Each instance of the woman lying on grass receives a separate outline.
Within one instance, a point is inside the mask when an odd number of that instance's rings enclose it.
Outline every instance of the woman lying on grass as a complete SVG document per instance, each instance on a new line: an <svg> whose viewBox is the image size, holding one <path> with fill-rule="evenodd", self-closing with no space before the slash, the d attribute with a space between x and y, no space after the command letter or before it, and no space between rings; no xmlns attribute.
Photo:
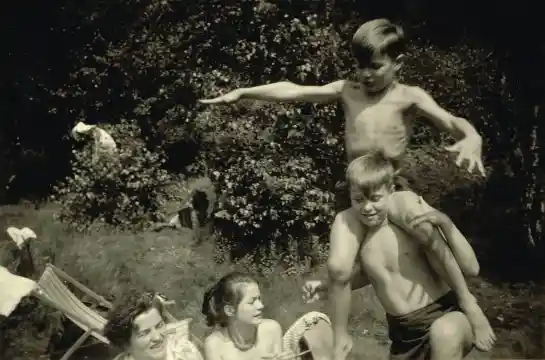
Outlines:
<svg viewBox="0 0 545 360"><path fill-rule="evenodd" d="M203 302L202 311L208 325L214 328L212 332L205 340L204 353L205 360L285 360L294 359L297 354L301 355L299 345L301 339L306 340L306 345L314 351L313 344L318 343L316 347L323 347L325 342L320 338L325 335L331 337L330 322L326 315L318 312L310 312L304 315L295 322L283 337L281 326L276 320L263 318L264 306L257 281L247 274L236 272L232 272L222 278L211 288L205 293ZM316 326L319 322L323 327Z"/></svg>
<svg viewBox="0 0 545 360"><path fill-rule="evenodd" d="M124 351L113 359L116 360L203 360L199 351L189 338L189 320L184 320L180 322L167 324L167 320L174 320L164 308L164 304L161 298L152 293L143 294L130 294L123 298L120 306L115 307L111 313L103 333L111 343Z"/></svg>

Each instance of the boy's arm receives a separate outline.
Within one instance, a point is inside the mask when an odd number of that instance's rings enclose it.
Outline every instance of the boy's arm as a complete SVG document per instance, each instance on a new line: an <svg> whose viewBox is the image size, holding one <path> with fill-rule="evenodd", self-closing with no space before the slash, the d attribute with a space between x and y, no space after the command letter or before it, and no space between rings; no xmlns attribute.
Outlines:
<svg viewBox="0 0 545 360"><path fill-rule="evenodd" d="M244 88L237 89L215 98L211 99L203 99L198 101L205 104L228 103L233 103L241 99L246 99L268 101L279 102L296 101L319 102L327 102L337 100L341 98L342 91L345 84L345 80L340 80L321 86L310 86L300 85L287 81L278 82L254 87Z"/></svg>
<svg viewBox="0 0 545 360"><path fill-rule="evenodd" d="M408 91L410 91L410 96L418 113L433 123L438 128L442 131L447 132L459 142L446 150L457 151L460 153L456 162L459 167L464 159L469 159L468 171L472 172L475 164L484 177L485 173L481 159L482 147L482 138L475 128L470 122L463 118L455 116L443 108L424 90L418 87L410 87Z"/></svg>
<svg viewBox="0 0 545 360"><path fill-rule="evenodd" d="M480 268L475 252L463 234L459 230L447 215L437 210L430 207L429 212L415 218L410 222L409 226L413 227L427 236L432 236L434 228L438 229L441 236L450 248L462 271L467 276L478 276Z"/></svg>
<svg viewBox="0 0 545 360"><path fill-rule="evenodd" d="M480 268L476 255L471 245L447 215L432 207L423 200L425 199L410 191L396 192L392 199L392 206L389 215L390 220L410 233L422 239L427 239L433 236L434 230L438 230L439 235L450 248L464 275L469 276L477 276L479 272Z"/></svg>
<svg viewBox="0 0 545 360"><path fill-rule="evenodd" d="M370 284L369 278L363 270L361 266L361 262L356 260L353 270L352 275L350 281L350 287L352 291L360 289ZM316 289L316 291L327 294L328 290L329 292L330 285L327 278L322 280L318 280L320 283L319 289Z"/></svg>
<svg viewBox="0 0 545 360"><path fill-rule="evenodd" d="M459 265L449 247L443 239L442 236L437 228L433 227L431 234L427 239L420 239L428 256L433 264L435 262L439 267L439 273L450 286L457 296L461 306L463 308L467 306L473 306L476 301L475 297L471 293L469 289ZM433 262L434 257L436 261Z"/></svg>
<svg viewBox="0 0 545 360"><path fill-rule="evenodd" d="M369 278L362 268L361 263L361 261L356 261L353 270L351 280L351 290L353 291L364 287L370 284Z"/></svg>
<svg viewBox="0 0 545 360"><path fill-rule="evenodd" d="M420 114L432 122L437 127L441 130L447 132L457 140L469 137L472 138L480 139L481 137L472 124L463 118L455 116L443 108L424 90L418 87L411 87L412 97L416 108Z"/></svg>
<svg viewBox="0 0 545 360"><path fill-rule="evenodd" d="M420 244L424 249L434 267L439 266L438 272L450 286L457 296L461 305L474 303L475 299L469 290L460 266L451 249L443 237L438 227L428 222L424 222L420 224L415 228L409 226L411 220L424 212L422 208L421 199L418 195L410 191L403 191L395 194L392 200L388 216L391 221L397 225L399 225L410 234L412 238Z"/></svg>

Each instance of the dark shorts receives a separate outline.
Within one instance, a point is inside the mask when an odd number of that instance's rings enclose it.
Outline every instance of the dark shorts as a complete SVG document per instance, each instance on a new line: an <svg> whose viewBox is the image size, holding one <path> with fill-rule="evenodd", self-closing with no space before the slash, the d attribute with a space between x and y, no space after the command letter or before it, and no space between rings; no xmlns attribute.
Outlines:
<svg viewBox="0 0 545 360"><path fill-rule="evenodd" d="M423 308L402 316L394 316L387 314L386 316L388 323L390 340L392 341L390 349L390 360L429 360L431 356L431 349L429 341L430 328L434 321L440 318L445 314L456 311L461 311L455 293L451 291L433 303Z"/></svg>
<svg viewBox="0 0 545 360"><path fill-rule="evenodd" d="M351 206L351 202L348 185L346 181L342 181L336 185L335 198L335 208L336 212L343 211ZM409 181L402 173L396 175L394 179L394 184L397 191L404 191L411 190Z"/></svg>

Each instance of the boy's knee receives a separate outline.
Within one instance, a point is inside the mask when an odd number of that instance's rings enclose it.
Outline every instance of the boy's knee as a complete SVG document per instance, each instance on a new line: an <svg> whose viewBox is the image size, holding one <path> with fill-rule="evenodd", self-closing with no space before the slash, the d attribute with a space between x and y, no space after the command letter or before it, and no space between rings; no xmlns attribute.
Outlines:
<svg viewBox="0 0 545 360"><path fill-rule="evenodd" d="M328 271L329 276L332 281L336 282L345 283L350 281L352 273L352 264L348 261L330 260L327 265Z"/></svg>
<svg viewBox="0 0 545 360"><path fill-rule="evenodd" d="M441 348L445 350L449 350L456 351L463 350L467 339L470 338L471 327L464 314L460 312L453 312L444 315L440 318L434 321L430 328L430 343L433 348Z"/></svg>

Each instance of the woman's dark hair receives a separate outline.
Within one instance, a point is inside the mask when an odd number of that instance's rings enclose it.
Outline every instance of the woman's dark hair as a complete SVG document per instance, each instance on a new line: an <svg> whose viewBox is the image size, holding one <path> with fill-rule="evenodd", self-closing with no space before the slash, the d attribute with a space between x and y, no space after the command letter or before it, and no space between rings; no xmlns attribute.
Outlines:
<svg viewBox="0 0 545 360"><path fill-rule="evenodd" d="M223 277L213 286L205 292L202 307L202 314L205 316L207 325L212 326L219 325L223 327L227 325L227 316L223 308L227 305L238 306L244 294L241 290L241 284L257 284L256 280L248 274L240 272L231 272Z"/></svg>
<svg viewBox="0 0 545 360"><path fill-rule="evenodd" d="M112 309L108 316L108 320L104 330L104 336L114 345L123 349L126 349L130 343L130 341L134 327L134 320L141 314L153 308L158 310L162 318L164 318L164 309L161 303L153 300L155 293L151 292L142 293L131 292L126 294L119 300L117 305Z"/></svg>

